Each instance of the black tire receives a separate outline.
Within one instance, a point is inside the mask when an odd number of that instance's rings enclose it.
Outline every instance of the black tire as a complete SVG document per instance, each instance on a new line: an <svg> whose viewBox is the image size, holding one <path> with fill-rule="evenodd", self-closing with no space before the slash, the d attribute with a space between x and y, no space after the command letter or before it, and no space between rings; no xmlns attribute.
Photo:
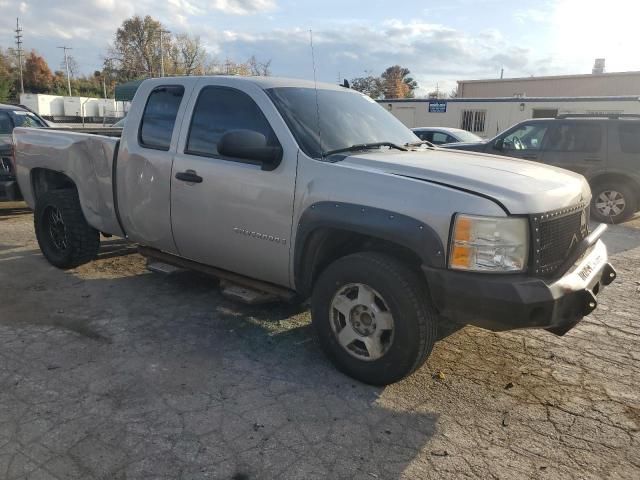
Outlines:
<svg viewBox="0 0 640 480"><path fill-rule="evenodd" d="M601 223L617 224L629 220L635 213L638 209L638 200L637 195L629 185L621 182L603 182L592 187L592 192L591 215L593 219ZM622 211L617 214L602 212L596 205L602 200L601 195L607 195L607 192L616 192L620 195L624 202L624 207Z"/></svg>
<svg viewBox="0 0 640 480"><path fill-rule="evenodd" d="M338 369L350 376L365 383L375 385L386 385L400 380L420 367L430 354L437 335L437 315L429 303L429 296L426 283L419 275L404 264L392 257L380 253L364 252L346 256L329 265L321 274L314 286L311 305L312 309L312 321L323 350ZM336 322L332 305L333 298L351 284L363 284L379 293L393 318L393 337L383 355L377 359L362 360L356 357L340 344L331 322Z"/></svg>
<svg viewBox="0 0 640 480"><path fill-rule="evenodd" d="M100 242L99 232L87 223L82 212L77 192L71 189L55 190L44 193L37 201L34 216L34 223L37 240L41 250L46 259L53 265L62 269L73 268L93 260L97 255Z"/></svg>

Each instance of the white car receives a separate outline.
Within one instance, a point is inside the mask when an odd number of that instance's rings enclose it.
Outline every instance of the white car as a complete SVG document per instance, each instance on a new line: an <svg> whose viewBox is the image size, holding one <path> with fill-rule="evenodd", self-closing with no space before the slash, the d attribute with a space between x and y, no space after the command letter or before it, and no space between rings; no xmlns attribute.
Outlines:
<svg viewBox="0 0 640 480"><path fill-rule="evenodd" d="M443 127L421 127L412 129L415 135L419 137L422 141L427 141L435 145L440 145L461 142L475 142L482 141L482 138L472 133L465 130L455 128Z"/></svg>

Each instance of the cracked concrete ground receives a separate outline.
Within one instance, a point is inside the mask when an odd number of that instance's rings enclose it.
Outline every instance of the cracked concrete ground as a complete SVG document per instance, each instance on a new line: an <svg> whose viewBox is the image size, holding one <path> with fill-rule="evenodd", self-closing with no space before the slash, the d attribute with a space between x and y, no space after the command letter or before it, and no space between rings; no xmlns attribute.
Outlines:
<svg viewBox="0 0 640 480"><path fill-rule="evenodd" d="M611 228L606 238L620 279L600 296L600 308L562 339L545 332L527 331L495 334L468 326L438 343L428 363L410 378L386 388L365 387L332 369L313 339L308 312L284 305L256 308L233 303L220 296L215 281L190 272L167 276L146 272L144 260L120 240L105 240L98 261L68 272L56 270L43 259L34 240L31 213L20 204L0 204L0 479L62 479L322 479L529 478L552 479L640 479L640 220Z"/></svg>

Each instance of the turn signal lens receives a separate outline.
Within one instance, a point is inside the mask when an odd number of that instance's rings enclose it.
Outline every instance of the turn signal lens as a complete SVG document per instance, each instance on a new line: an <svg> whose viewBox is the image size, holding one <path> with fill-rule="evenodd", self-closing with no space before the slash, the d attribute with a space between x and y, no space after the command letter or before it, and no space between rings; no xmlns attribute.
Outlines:
<svg viewBox="0 0 640 480"><path fill-rule="evenodd" d="M523 271L526 267L529 245L528 223L525 218L503 217L486 217L458 214L455 218L451 240L449 260L449 267L456 270L501 272L518 271Z"/></svg>

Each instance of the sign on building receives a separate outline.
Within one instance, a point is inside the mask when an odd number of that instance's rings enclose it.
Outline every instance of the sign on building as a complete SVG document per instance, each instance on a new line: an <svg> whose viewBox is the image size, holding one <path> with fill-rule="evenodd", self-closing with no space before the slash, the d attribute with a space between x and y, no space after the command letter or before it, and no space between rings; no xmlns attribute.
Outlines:
<svg viewBox="0 0 640 480"><path fill-rule="evenodd" d="M436 100L431 100L433 101L429 101L428 108L428 112L431 113L446 113L447 109L447 103L446 101Z"/></svg>

